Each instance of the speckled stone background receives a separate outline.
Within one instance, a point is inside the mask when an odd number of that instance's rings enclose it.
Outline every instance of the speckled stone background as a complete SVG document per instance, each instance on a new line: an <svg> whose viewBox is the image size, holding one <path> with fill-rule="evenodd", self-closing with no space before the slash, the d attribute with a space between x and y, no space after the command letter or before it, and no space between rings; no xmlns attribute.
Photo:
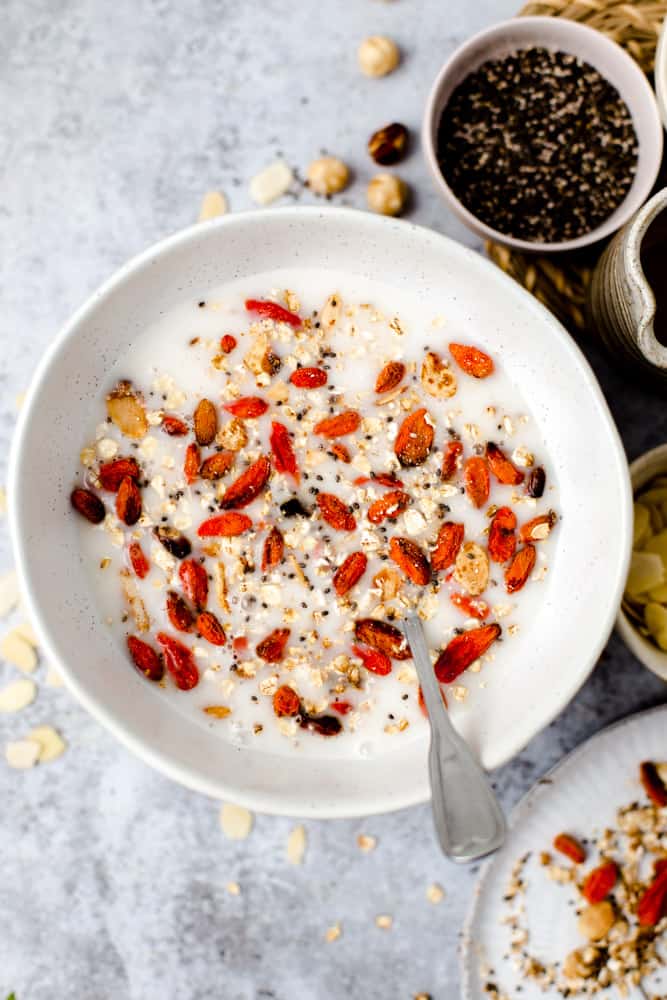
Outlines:
<svg viewBox="0 0 667 1000"><path fill-rule="evenodd" d="M123 261L155 240L194 221L203 191L220 187L236 212L249 206L247 181L279 152L300 171L324 147L351 163L358 178L343 200L361 208L372 165L364 152L367 134L388 121L402 120L416 132L429 85L444 57L473 31L514 12L517 0L244 0L115 0L4 0L0 5L0 302L0 468L4 465L16 416L15 396L25 388L43 350L72 310ZM219 831L217 805L162 778L126 752L61 689L45 688L43 664L38 700L20 715L0 717L0 741L17 738L38 722L55 723L66 736L70 750L56 763L19 774L0 761L0 999L14 989L18 1000L90 1000L409 999L422 990L438 1000L458 997L457 944L476 871L451 868L438 854L426 806L366 821L307 822L308 848L303 867L288 866L284 852L291 821L258 816L249 840L232 844ZM590 681L559 719L494 779L508 808L560 757L606 723L664 699L664 686L636 663L618 639L613 637ZM592 346L587 348L632 457L667 438L665 399L634 386ZM416 141L402 172L415 189L411 219L475 244L433 195ZM387 80L369 81L356 71L355 47L369 33L386 33L398 39L405 56L400 70ZM438 907L426 901L425 890L433 880L442 883L447 897ZM364 856L355 845L360 831L378 837L376 852ZM0 535L0 571L12 563L6 529ZM384 912L394 917L392 930L378 930L373 919ZM339 920L342 938L326 944L324 930ZM239 897L226 892L228 881L240 883ZM0 683L13 675L9 666L0 664Z"/></svg>

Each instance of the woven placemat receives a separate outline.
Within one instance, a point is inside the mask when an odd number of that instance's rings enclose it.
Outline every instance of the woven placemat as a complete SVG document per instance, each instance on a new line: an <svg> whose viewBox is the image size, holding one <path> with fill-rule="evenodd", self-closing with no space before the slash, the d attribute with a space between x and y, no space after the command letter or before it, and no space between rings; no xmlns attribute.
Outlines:
<svg viewBox="0 0 667 1000"><path fill-rule="evenodd" d="M598 247L585 253L544 256L521 253L492 242L487 242L486 249L489 256L499 267L521 284L545 305L572 331L585 330L585 305L587 288L595 265L604 247ZM658 37L667 12L667 0L633 0L622 2L615 0L550 0L550 2L531 2L521 9L520 15L560 16L581 22L602 32L624 47L647 74L652 73Z"/></svg>

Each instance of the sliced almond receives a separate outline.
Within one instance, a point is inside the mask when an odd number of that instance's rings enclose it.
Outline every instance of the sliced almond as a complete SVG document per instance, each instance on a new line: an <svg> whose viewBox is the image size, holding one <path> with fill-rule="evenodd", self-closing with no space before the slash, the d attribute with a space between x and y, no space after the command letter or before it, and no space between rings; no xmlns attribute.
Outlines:
<svg viewBox="0 0 667 1000"><path fill-rule="evenodd" d="M243 421L237 418L232 418L219 430L216 436L216 443L227 450L236 452L245 447L248 441L248 437L246 427Z"/></svg>
<svg viewBox="0 0 667 1000"><path fill-rule="evenodd" d="M423 360L421 371L421 383L425 392L434 397L442 399L454 396L457 390L457 380L455 374L443 360L435 352L428 352Z"/></svg>
<svg viewBox="0 0 667 1000"><path fill-rule="evenodd" d="M129 437L137 439L143 438L148 431L149 426L144 405L139 396L134 390L131 382L122 379L107 397L107 411L110 418L123 434Z"/></svg>
<svg viewBox="0 0 667 1000"><path fill-rule="evenodd" d="M485 550L475 542L466 542L461 546L455 562L454 579L472 596L477 596L485 590L489 579L489 559Z"/></svg>
<svg viewBox="0 0 667 1000"><path fill-rule="evenodd" d="M46 763L56 759L63 754L67 747L67 745L58 732L51 725L42 725L34 729L28 734L27 739L36 743L39 748L39 752L38 759L39 763Z"/></svg>
<svg viewBox="0 0 667 1000"><path fill-rule="evenodd" d="M14 570L10 570L0 576L0 618L6 617L17 605L20 599L20 595L17 576Z"/></svg>
<svg viewBox="0 0 667 1000"><path fill-rule="evenodd" d="M376 916L375 921L376 926L381 929L390 929L393 924L393 919L391 915L386 914L383 914Z"/></svg>
<svg viewBox="0 0 667 1000"><path fill-rule="evenodd" d="M298 865L302 863L305 854L306 844L306 832L303 825L298 825L291 830L288 837L287 848L287 854L288 860L291 864Z"/></svg>
<svg viewBox="0 0 667 1000"><path fill-rule="evenodd" d="M26 673L32 673L37 665L37 655L34 648L22 635L18 628L11 630L5 635L0 643L0 657Z"/></svg>
<svg viewBox="0 0 667 1000"><path fill-rule="evenodd" d="M228 839L237 840L241 840L247 838L251 831L253 824L253 814L245 808L228 803L224 803L221 808L220 813L220 824L225 835Z"/></svg>
<svg viewBox="0 0 667 1000"><path fill-rule="evenodd" d="M0 690L0 713L11 713L19 711L23 709L33 702L36 696L37 690L36 686L33 681L26 679L21 679L11 683Z"/></svg>
<svg viewBox="0 0 667 1000"><path fill-rule="evenodd" d="M232 710L228 706L220 705L210 705L203 708L204 713L208 715L219 719L223 719L229 716Z"/></svg>
<svg viewBox="0 0 667 1000"><path fill-rule="evenodd" d="M342 933L342 930L340 922L337 922L328 928L325 934L325 940L330 943L331 943L339 939Z"/></svg>
<svg viewBox="0 0 667 1000"><path fill-rule="evenodd" d="M216 595L219 605L226 613L230 612L229 604L227 598L227 593L226 572L224 563L218 561L214 566L214 580Z"/></svg>
<svg viewBox="0 0 667 1000"><path fill-rule="evenodd" d="M18 634L35 649L39 645L37 636L31 624L27 622L22 622L15 627L14 631Z"/></svg>
<svg viewBox="0 0 667 1000"><path fill-rule="evenodd" d="M320 319L320 327L326 332L333 328L340 318L342 307L342 301L339 293L333 293L327 300L321 312Z"/></svg>
<svg viewBox="0 0 667 1000"><path fill-rule="evenodd" d="M40 750L39 744L33 741L26 739L8 742L5 748L5 757L9 766L15 769L22 770L26 770L32 768L38 761Z"/></svg>
<svg viewBox="0 0 667 1000"><path fill-rule="evenodd" d="M218 191L209 191L203 197L200 209L198 221L201 222L226 214L228 210L228 205L224 194Z"/></svg>
<svg viewBox="0 0 667 1000"><path fill-rule="evenodd" d="M434 883L429 885L426 891L426 896L429 902L435 905L439 904L443 899L445 894L443 888L438 883Z"/></svg>
<svg viewBox="0 0 667 1000"><path fill-rule="evenodd" d="M278 160L253 177L250 183L250 193L252 200L261 205L269 204L281 197L286 193L293 181L293 172L284 161Z"/></svg>
<svg viewBox="0 0 667 1000"><path fill-rule="evenodd" d="M362 834L357 836L357 845L362 852L367 853L375 849L377 844L377 840L374 836Z"/></svg>

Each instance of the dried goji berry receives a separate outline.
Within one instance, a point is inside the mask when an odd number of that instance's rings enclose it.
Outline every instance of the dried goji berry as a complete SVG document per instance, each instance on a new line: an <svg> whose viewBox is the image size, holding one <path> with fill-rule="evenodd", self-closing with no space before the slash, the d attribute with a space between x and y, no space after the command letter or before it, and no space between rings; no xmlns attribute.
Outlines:
<svg viewBox="0 0 667 1000"><path fill-rule="evenodd" d="M464 463L464 473L465 487L469 498L475 507L480 508L485 505L489 498L490 488L490 480L488 466L484 459L478 456L472 456Z"/></svg>
<svg viewBox="0 0 667 1000"><path fill-rule="evenodd" d="M206 607L208 596L208 575L202 563L195 559L185 559L179 567L179 576L184 590L187 596L199 610Z"/></svg>
<svg viewBox="0 0 667 1000"><path fill-rule="evenodd" d="M140 542L131 542L128 548L128 555L133 571L138 578L143 579L147 576L150 570L150 564L139 543Z"/></svg>
<svg viewBox="0 0 667 1000"><path fill-rule="evenodd" d="M526 544L523 548L516 552L510 564L505 572L505 585L508 593L514 593L521 589L525 584L534 566L536 559L536 550L532 544Z"/></svg>
<svg viewBox="0 0 667 1000"><path fill-rule="evenodd" d="M220 479L229 471L233 464L235 459L234 451L224 451L216 452L205 459L200 468L200 474L203 479L213 481Z"/></svg>
<svg viewBox="0 0 667 1000"><path fill-rule="evenodd" d="M105 508L103 503L99 497L91 491L83 488L75 488L70 495L70 501L73 508L90 522L96 525L105 519Z"/></svg>
<svg viewBox="0 0 667 1000"><path fill-rule="evenodd" d="M247 299L245 303L246 310L277 322L284 322L296 328L302 326L302 320L298 315L271 301L252 299Z"/></svg>
<svg viewBox="0 0 667 1000"><path fill-rule="evenodd" d="M488 550L490 558L496 563L503 563L512 558L516 549L516 539L515 532L517 520L513 511L507 507L499 507L494 515L490 526L488 540Z"/></svg>
<svg viewBox="0 0 667 1000"><path fill-rule="evenodd" d="M411 581L418 585L423 586L427 584L431 577L431 570L429 562L426 556L415 542L407 538L399 536L393 536L390 541L389 551L390 557Z"/></svg>
<svg viewBox="0 0 667 1000"><path fill-rule="evenodd" d="M594 868L585 878L582 888L582 893L589 903L593 904L599 902L605 899L613 889L618 877L618 868L614 861L607 861Z"/></svg>
<svg viewBox="0 0 667 1000"><path fill-rule="evenodd" d="M137 461L133 458L121 457L100 465L98 472L98 477L102 488L108 491L117 492L123 479L127 477L136 481L140 478L140 470Z"/></svg>
<svg viewBox="0 0 667 1000"><path fill-rule="evenodd" d="M142 511L142 504L141 493L135 481L127 475L121 482L116 497L116 512L119 519L129 526L134 525L140 518Z"/></svg>
<svg viewBox="0 0 667 1000"><path fill-rule="evenodd" d="M216 536L225 537L233 537L241 534L253 527L251 518L244 514L238 513L234 511L230 511L210 518L200 524L198 531L199 537L212 537Z"/></svg>
<svg viewBox="0 0 667 1000"><path fill-rule="evenodd" d="M650 761L645 761L640 764L640 779L646 793L650 800L659 807L663 807L667 805L667 788L660 775L655 764Z"/></svg>
<svg viewBox="0 0 667 1000"><path fill-rule="evenodd" d="M654 877L660 875L664 872L667 872L667 858L659 858L654 861L653 870Z"/></svg>
<svg viewBox="0 0 667 1000"><path fill-rule="evenodd" d="M232 402L226 404L222 407L232 415L241 419L251 419L256 418L264 414L268 408L268 404L264 399L254 396L240 398Z"/></svg>
<svg viewBox="0 0 667 1000"><path fill-rule="evenodd" d="M193 418L193 422L195 437L198 445L203 446L210 445L216 436L218 425L217 411L214 404L208 398L203 398L199 402L195 410Z"/></svg>
<svg viewBox="0 0 667 1000"><path fill-rule="evenodd" d="M194 483L198 477L201 460L199 447L195 443L191 443L186 448L184 460L184 476L187 483L190 484Z"/></svg>
<svg viewBox="0 0 667 1000"><path fill-rule="evenodd" d="M287 685L281 685L275 692L273 696L273 708L274 712L277 717L292 717L299 714L300 708L300 700L298 695L294 689Z"/></svg>
<svg viewBox="0 0 667 1000"><path fill-rule="evenodd" d="M565 833L560 833L554 838L553 843L554 849L566 856L576 864L583 863L586 857L586 853L584 847L576 838L569 834Z"/></svg>
<svg viewBox="0 0 667 1000"><path fill-rule="evenodd" d="M362 578L367 566L367 557L362 551L350 553L338 568L333 577L333 585L336 592L339 596L343 596Z"/></svg>
<svg viewBox="0 0 667 1000"><path fill-rule="evenodd" d="M350 702L345 701L341 700L338 700L331 702L330 707L339 714L343 716L347 714L352 710L353 706Z"/></svg>
<svg viewBox="0 0 667 1000"><path fill-rule="evenodd" d="M186 632L191 631L194 621L194 617L190 609L184 599L174 591L168 591L167 595L166 606L167 615L172 625L177 631Z"/></svg>
<svg viewBox="0 0 667 1000"><path fill-rule="evenodd" d="M263 548L261 567L264 572L268 569L276 568L282 561L284 553L284 539L280 530L274 525L265 540Z"/></svg>
<svg viewBox="0 0 667 1000"><path fill-rule="evenodd" d="M473 346L456 343L449 343L449 349L451 354L459 367L467 374L477 378L484 378L492 374L494 370L494 364L490 356Z"/></svg>
<svg viewBox="0 0 667 1000"><path fill-rule="evenodd" d="M162 419L161 427L164 432L170 436L185 436L188 432L188 426L184 421L177 417L172 415L165 415Z"/></svg>
<svg viewBox="0 0 667 1000"><path fill-rule="evenodd" d="M153 529L153 533L157 539L169 553L178 559L182 559L189 555L191 551L191 544L187 538L175 529L160 525Z"/></svg>
<svg viewBox="0 0 667 1000"><path fill-rule="evenodd" d="M667 913L667 868L655 878L639 899L636 912L639 924L644 927L655 926Z"/></svg>
<svg viewBox="0 0 667 1000"><path fill-rule="evenodd" d="M328 376L326 371L317 367L305 367L295 370L290 377L290 381L296 388L312 389L324 386L328 380Z"/></svg>
<svg viewBox="0 0 667 1000"><path fill-rule="evenodd" d="M333 416L326 418L315 425L314 429L314 433L329 439L345 436L354 432L359 428L361 422L361 418L358 412L353 410L349 410Z"/></svg>
<svg viewBox="0 0 667 1000"><path fill-rule="evenodd" d="M439 530L435 546L431 554L431 565L433 570L442 571L453 565L464 538L465 528L463 524L448 521L443 523Z"/></svg>
<svg viewBox="0 0 667 1000"><path fill-rule="evenodd" d="M156 640L163 650L164 658L167 669L172 676L178 688L182 690L190 690L198 684L199 678L199 672L190 649L168 634L160 632L156 635Z"/></svg>
<svg viewBox="0 0 667 1000"><path fill-rule="evenodd" d="M256 499L263 491L271 475L271 464L267 456L261 456L246 469L226 490L220 501L220 505L222 509L238 508L245 507Z"/></svg>
<svg viewBox="0 0 667 1000"><path fill-rule="evenodd" d="M368 519L373 524L380 524L386 519L395 519L408 507L411 498L409 494L400 490L393 490L373 502L370 506L367 513Z"/></svg>
<svg viewBox="0 0 667 1000"><path fill-rule="evenodd" d="M214 614L209 611L204 611L199 614L196 620L196 626L197 630L202 637L212 645L223 646L226 641L226 635L222 626Z"/></svg>
<svg viewBox="0 0 667 1000"><path fill-rule="evenodd" d="M272 422L270 440L274 464L276 471L291 475L297 483L301 480L289 430L282 423Z"/></svg>
<svg viewBox="0 0 667 1000"><path fill-rule="evenodd" d="M451 683L474 662L486 652L491 645L501 635L501 627L496 623L476 628L455 636L441 652L435 662L434 669L438 680L442 683Z"/></svg>
<svg viewBox="0 0 667 1000"><path fill-rule="evenodd" d="M383 676L389 674L392 669L391 661L388 655L380 650L373 648L365 648L355 645L351 648L354 653L362 662L365 668L371 672Z"/></svg>
<svg viewBox="0 0 667 1000"><path fill-rule="evenodd" d="M379 651L394 659L403 660L411 658L411 652L403 633L395 626L380 619L371 618L359 619L355 622L355 637L358 641Z"/></svg>
<svg viewBox="0 0 667 1000"><path fill-rule="evenodd" d="M450 594L450 600L452 604L468 616L483 620L488 617L490 613L490 609L487 603L479 598L475 598L459 593L454 592Z"/></svg>
<svg viewBox="0 0 667 1000"><path fill-rule="evenodd" d="M502 450L493 442L488 442L486 446L486 456L489 467L496 478L501 484L508 485L517 485L523 482L524 478L524 474L509 460Z"/></svg>
<svg viewBox="0 0 667 1000"><path fill-rule="evenodd" d="M390 488L402 487L405 483L392 473L372 473L370 482Z"/></svg>
<svg viewBox="0 0 667 1000"><path fill-rule="evenodd" d="M405 376L406 366L401 362L391 361L384 366L378 375L376 380L375 389L376 393L383 394L397 387Z"/></svg>
<svg viewBox="0 0 667 1000"><path fill-rule="evenodd" d="M341 500L333 494L320 492L317 496L316 500L322 516L325 521L335 530L352 531L356 528L356 520L350 508Z"/></svg>
<svg viewBox="0 0 667 1000"><path fill-rule="evenodd" d="M461 442L457 440L453 440L448 442L444 449L441 471L441 478L445 481L451 480L457 471L459 458L463 453L463 446Z"/></svg>
<svg viewBox="0 0 667 1000"><path fill-rule="evenodd" d="M290 629L286 628L276 628L267 637L259 642L256 647L256 652L258 656L266 662L273 663L279 662L283 658L286 645L290 635Z"/></svg>
<svg viewBox="0 0 667 1000"><path fill-rule="evenodd" d="M164 674L164 666L160 657L152 647L141 639L130 635L126 640L128 650L137 669L149 679L153 681L160 681Z"/></svg>
<svg viewBox="0 0 667 1000"><path fill-rule="evenodd" d="M220 341L220 348L224 354L228 354L232 352L237 345L237 338L230 334L224 334Z"/></svg>
<svg viewBox="0 0 667 1000"><path fill-rule="evenodd" d="M422 464L428 458L434 439L434 428L429 413L425 408L421 408L408 415L401 424L394 443L394 451L402 466L416 466Z"/></svg>
<svg viewBox="0 0 667 1000"><path fill-rule="evenodd" d="M337 459L345 464L349 464L351 461L351 456L349 451L342 443L334 443L329 450L330 454Z"/></svg>
<svg viewBox="0 0 667 1000"><path fill-rule="evenodd" d="M558 519L556 512L550 509L547 513L538 516L523 524L520 529L520 538L524 541L536 542L541 541L547 538Z"/></svg>

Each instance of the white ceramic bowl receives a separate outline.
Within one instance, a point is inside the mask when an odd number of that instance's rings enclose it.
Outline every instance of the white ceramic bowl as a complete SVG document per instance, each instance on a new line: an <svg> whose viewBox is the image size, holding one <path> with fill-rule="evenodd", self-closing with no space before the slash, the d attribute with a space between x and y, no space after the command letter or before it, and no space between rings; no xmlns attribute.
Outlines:
<svg viewBox="0 0 667 1000"><path fill-rule="evenodd" d="M209 290L228 280L274 268L318 266L383 280L388 286L416 293L463 338L478 341L498 359L521 390L542 434L560 490L559 507L564 516L535 624L512 639L514 658L485 675L487 685L472 712L466 704L451 705L452 719L489 769L511 758L566 705L592 669L613 624L628 566L631 529L631 498L625 456L600 389L579 349L550 313L492 264L438 234L398 221L343 209L300 208L245 213L216 220L176 234L129 262L89 300L64 328L44 358L23 407L13 449L10 480L10 508L17 563L33 617L47 656L60 666L68 686L86 707L142 758L190 787L267 812L317 816L364 815L427 800L426 733L382 758L339 760L270 756L257 749L236 749L175 708L130 668L126 656L100 618L78 548L78 529L68 499L85 427L99 402L100 387L111 365L159 315L188 297L206 298Z"/></svg>
<svg viewBox="0 0 667 1000"><path fill-rule="evenodd" d="M658 676L667 682L667 653L662 651L638 631L621 608L617 620L617 630L630 649L640 662ZM632 487L635 494L656 476L667 474L667 444L663 444L643 454L631 463L630 468Z"/></svg>
<svg viewBox="0 0 667 1000"><path fill-rule="evenodd" d="M442 68L433 85L425 109L422 132L423 148L436 188L450 209L473 231L484 238L521 250L538 253L574 250L606 239L623 225L641 207L653 188L662 158L663 132L655 96L645 76L635 61L619 46L603 34L578 22L562 17L518 17L495 25L476 34L456 50ZM638 139L638 162L636 174L629 193L614 213L599 226L579 238L557 243L541 243L515 238L499 232L476 218L456 196L443 177L437 158L437 133L441 114L455 88L472 72L489 59L503 57L518 49L536 45L573 54L592 65L615 86L630 110Z"/></svg>

